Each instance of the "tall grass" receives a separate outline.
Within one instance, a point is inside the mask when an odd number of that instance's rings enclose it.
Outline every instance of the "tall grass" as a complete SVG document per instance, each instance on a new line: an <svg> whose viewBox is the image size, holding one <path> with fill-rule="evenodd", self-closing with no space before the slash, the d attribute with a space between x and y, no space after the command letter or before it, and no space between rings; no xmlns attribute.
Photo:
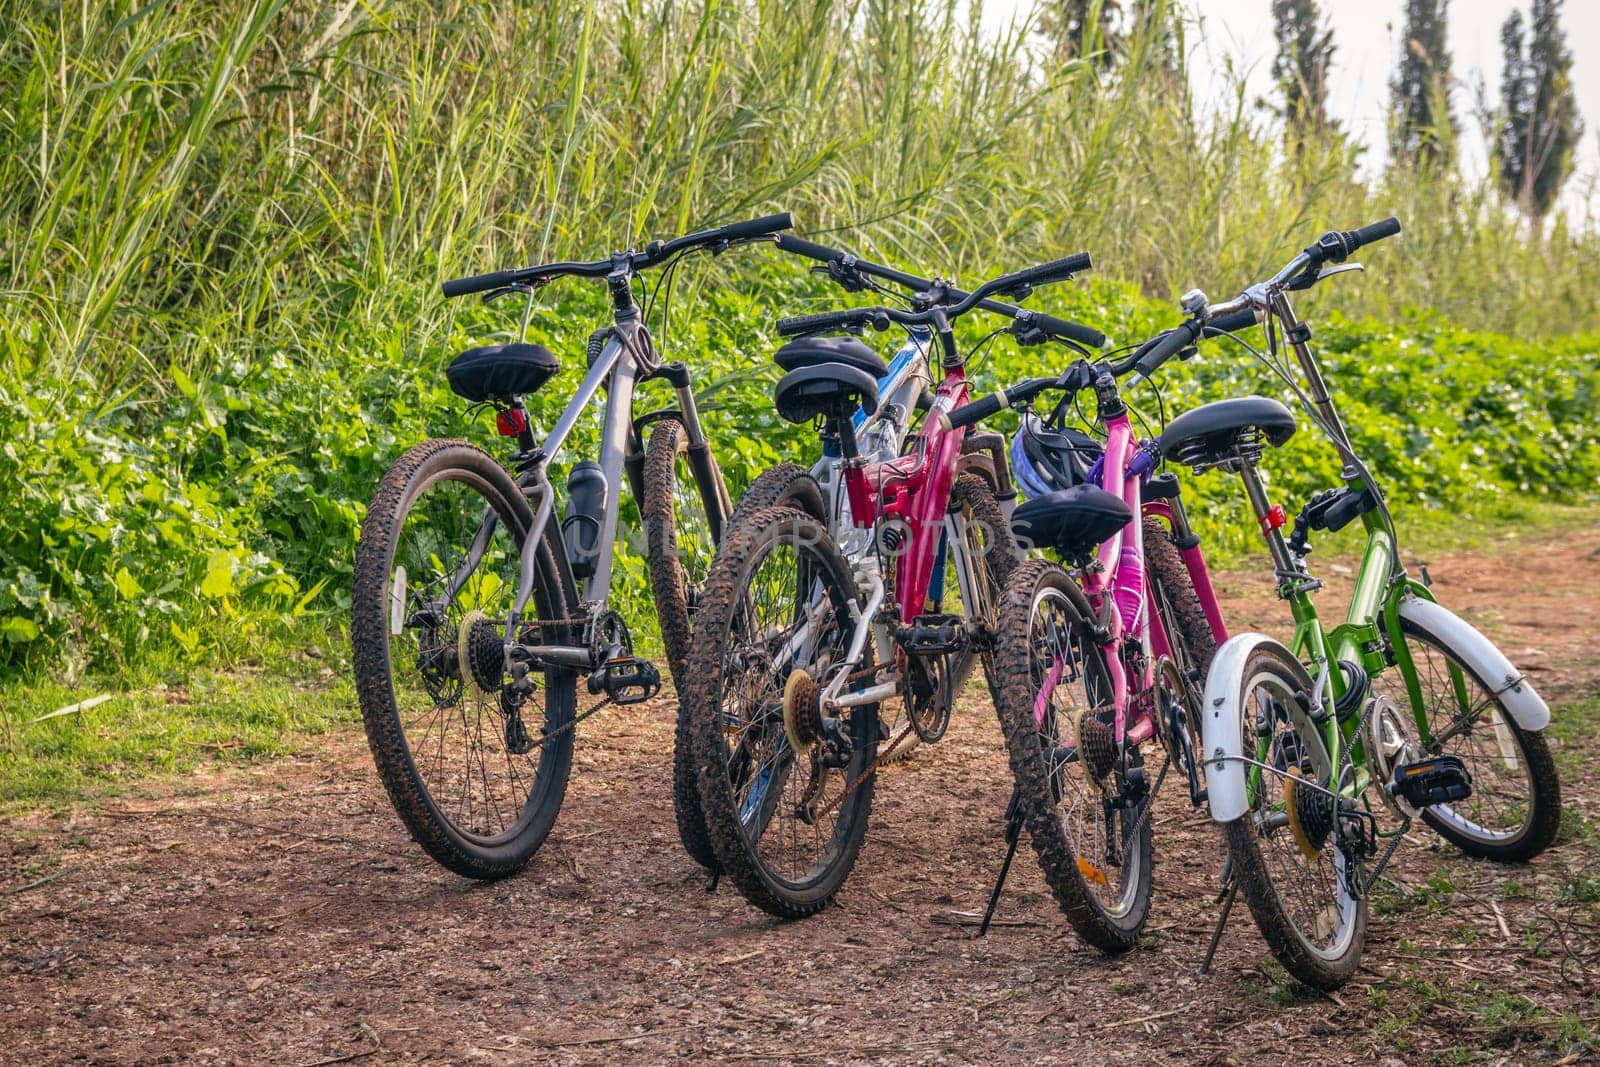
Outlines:
<svg viewBox="0 0 1600 1067"><path fill-rule="evenodd" d="M971 277L1086 247L1109 284L1072 298L1077 314L1122 329L1151 324L1129 289L1163 300L1196 283L1221 296L1276 265L1322 228L1400 214L1407 238L1387 251L1383 283L1338 287L1321 308L1399 320L1414 306L1440 312L1460 326L1536 338L1600 328L1600 236L1592 225L1530 237L1491 187L1444 175L1359 179L1355 150L1339 140L1286 157L1277 131L1237 86L1231 109L1197 116L1180 61L1139 40L1111 79L1089 64L1057 62L1025 24L987 36L968 0L602 0L524 4L374 0L147 3L142 0L0 1L0 200L9 210L0 248L0 488L12 512L0 520L0 630L0 668L52 644L111 661L150 637L194 645L198 618L243 610L232 597L192 592L226 568L240 597L265 588L292 605L343 567L365 495L382 464L423 433L454 429L434 371L456 342L497 328L481 309L440 299L440 278L544 258L580 257L767 210L794 209L802 230L899 263ZM726 257L689 279L676 309L716 297L715 316L672 323L711 362L707 390L760 405L739 383L759 361L760 323L809 291L797 273L752 253ZM580 345L597 305L570 291L538 328L569 351ZM730 409L717 415L752 467L769 454L751 429L762 417Z"/></svg>

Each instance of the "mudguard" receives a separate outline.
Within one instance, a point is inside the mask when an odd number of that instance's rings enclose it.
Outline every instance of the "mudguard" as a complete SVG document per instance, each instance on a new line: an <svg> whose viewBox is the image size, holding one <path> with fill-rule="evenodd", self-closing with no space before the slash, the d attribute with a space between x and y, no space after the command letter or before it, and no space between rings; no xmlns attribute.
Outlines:
<svg viewBox="0 0 1600 1067"><path fill-rule="evenodd" d="M1299 663L1280 642L1260 633L1242 633L1229 638L1218 650L1209 669L1202 709L1202 729L1203 749L1200 762L1204 770L1211 815L1219 823L1231 822L1247 812L1246 765L1237 758L1245 755L1242 749L1240 700L1245 682L1244 673L1247 661L1257 649L1268 645L1281 652L1287 662ZM1304 691L1311 692L1314 686L1308 675L1302 678Z"/></svg>
<svg viewBox="0 0 1600 1067"><path fill-rule="evenodd" d="M1435 638L1464 664L1499 698L1503 706L1521 728L1531 731L1543 730L1550 721L1549 708L1527 679L1490 640L1454 613L1432 601L1413 596L1403 598L1398 607L1398 615Z"/></svg>

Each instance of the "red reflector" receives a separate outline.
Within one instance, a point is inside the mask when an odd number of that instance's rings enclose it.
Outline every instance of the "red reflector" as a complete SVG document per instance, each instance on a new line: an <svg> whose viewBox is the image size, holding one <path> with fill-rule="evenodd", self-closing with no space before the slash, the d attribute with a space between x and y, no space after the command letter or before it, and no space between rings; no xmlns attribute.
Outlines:
<svg viewBox="0 0 1600 1067"><path fill-rule="evenodd" d="M497 414L498 433L503 436L517 436L528 428L528 417L526 411L521 409L502 409Z"/></svg>
<svg viewBox="0 0 1600 1067"><path fill-rule="evenodd" d="M1263 534L1269 530L1282 528L1286 524L1287 520L1285 509L1280 503L1270 507L1266 515L1260 521Z"/></svg>

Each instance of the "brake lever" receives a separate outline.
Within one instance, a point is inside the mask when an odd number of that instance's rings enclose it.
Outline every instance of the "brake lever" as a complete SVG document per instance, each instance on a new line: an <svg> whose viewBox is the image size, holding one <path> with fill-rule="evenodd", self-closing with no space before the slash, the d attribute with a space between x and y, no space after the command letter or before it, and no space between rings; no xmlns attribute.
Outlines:
<svg viewBox="0 0 1600 1067"><path fill-rule="evenodd" d="M481 299L486 306L504 297L517 293L532 297L539 288L548 283L549 279L540 278L528 283L518 283L497 288L484 293Z"/></svg>
<svg viewBox="0 0 1600 1067"><path fill-rule="evenodd" d="M1352 271L1363 272L1364 268L1360 262L1350 261L1345 263L1323 267L1316 276L1316 280L1320 281L1338 274Z"/></svg>
<svg viewBox="0 0 1600 1067"><path fill-rule="evenodd" d="M1358 262L1351 261L1339 264L1326 265L1314 273L1308 270L1300 273L1285 283L1284 288L1290 291L1302 291L1307 289L1321 281L1339 274L1351 271L1364 271L1364 267Z"/></svg>

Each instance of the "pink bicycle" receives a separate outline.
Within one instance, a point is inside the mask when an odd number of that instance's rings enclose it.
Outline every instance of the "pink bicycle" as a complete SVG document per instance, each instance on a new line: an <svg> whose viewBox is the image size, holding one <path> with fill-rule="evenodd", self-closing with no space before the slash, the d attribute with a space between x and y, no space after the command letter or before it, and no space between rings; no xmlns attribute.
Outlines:
<svg viewBox="0 0 1600 1067"><path fill-rule="evenodd" d="M962 428L1006 408L1023 409L1022 423L1012 445L1012 473L1031 497L1013 512L1012 529L1022 547L1052 550L1072 569L1036 557L1016 566L1001 598L995 648L996 703L1015 780L1001 884L1025 823L1052 893L1080 937L1107 953L1132 948L1149 913L1152 867L1151 800L1174 762L1187 778L1192 803L1205 799L1196 751L1200 694L1212 657L1227 636L1199 542L1186 519L1175 475L1155 472L1159 456L1188 436L1215 432L1218 425L1259 424L1282 406L1261 398L1223 401L1196 409L1175 421L1160 441L1138 441L1116 378L1132 371L1141 380L1189 345L1174 345L1171 333L1158 336L1118 364L1077 362L1058 378L1036 378L950 412L944 423ZM1104 444L1063 424L1080 391L1093 389ZM1157 737L1167 754L1153 784L1144 763L1142 745ZM1048 391L1062 394L1052 413L1043 419L1030 410L1034 399ZM1208 333L1225 332L1254 324L1249 313L1209 324ZM995 885L991 915L1002 884Z"/></svg>
<svg viewBox="0 0 1600 1067"><path fill-rule="evenodd" d="M777 410L789 422L822 424L825 479L786 464L799 484L783 488L790 506L764 507L741 503L718 551L705 587L679 713L714 865L754 904L781 917L807 916L830 902L854 864L867 824L877 767L910 738L932 744L944 734L960 684L979 661L989 671L998 597L1014 560L987 455L968 449L968 433L938 420L969 396L965 364L951 322L977 306L1010 317L1009 331L1023 344L1055 339L1098 345L1099 331L985 298L1000 294L1016 296L1089 268L1089 256L1079 255L996 279L962 295L940 283L912 298L912 309L861 308L783 321L779 333L802 335L775 356L788 372L774 390ZM868 419L898 405L894 391L880 399L878 382L887 369L874 351L853 337L817 337L817 332L893 324L905 327L922 355L915 365L941 368L928 415L903 454L863 454L852 418L858 407ZM900 711L879 713L903 700L906 726L878 747L884 724L900 721ZM765 475L749 495L774 500Z"/></svg>

